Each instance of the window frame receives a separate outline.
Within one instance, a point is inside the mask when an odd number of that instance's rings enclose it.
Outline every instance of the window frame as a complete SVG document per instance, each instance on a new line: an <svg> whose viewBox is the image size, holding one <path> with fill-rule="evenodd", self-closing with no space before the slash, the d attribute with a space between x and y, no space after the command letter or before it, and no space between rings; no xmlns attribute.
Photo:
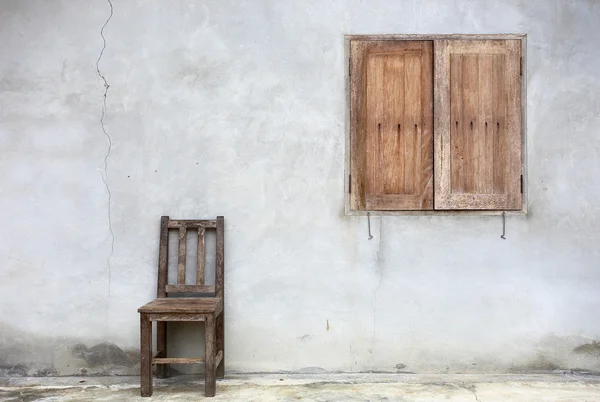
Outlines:
<svg viewBox="0 0 600 402"><path fill-rule="evenodd" d="M345 144L344 167L344 208L346 216L363 216L369 214L376 216L445 215L503 215L526 215L528 199L527 193L528 185L527 158L527 121L526 117L527 101L526 93L527 87L527 34L519 34L405 34L361 35L349 34L344 36L345 88L346 103L345 110ZM351 140L351 78L350 74L351 58L351 40L371 41L433 41L435 53L436 40L519 40L521 49L521 124L521 161L522 183L522 206L520 210L397 210L392 211L374 210L351 210L350 195L351 186L350 182Z"/></svg>

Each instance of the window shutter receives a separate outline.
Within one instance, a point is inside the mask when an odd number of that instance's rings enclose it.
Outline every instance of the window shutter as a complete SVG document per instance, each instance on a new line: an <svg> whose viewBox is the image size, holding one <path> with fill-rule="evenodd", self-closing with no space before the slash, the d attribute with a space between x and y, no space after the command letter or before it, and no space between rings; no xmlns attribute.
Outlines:
<svg viewBox="0 0 600 402"><path fill-rule="evenodd" d="M351 181L351 210L424 210L433 208L433 73L432 41L353 41L351 43Z"/></svg>
<svg viewBox="0 0 600 402"><path fill-rule="evenodd" d="M435 180L435 209L461 209L518 210L522 208L520 181L521 177L521 140L520 40L440 40L435 43Z"/></svg>

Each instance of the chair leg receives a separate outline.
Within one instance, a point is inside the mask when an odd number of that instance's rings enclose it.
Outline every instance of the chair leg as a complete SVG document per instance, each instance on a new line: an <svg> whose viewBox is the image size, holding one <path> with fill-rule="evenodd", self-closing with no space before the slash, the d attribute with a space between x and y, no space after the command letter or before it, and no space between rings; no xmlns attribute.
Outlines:
<svg viewBox="0 0 600 402"><path fill-rule="evenodd" d="M141 354L141 397L147 397L151 396L153 392L152 375L152 324L147 314L141 313L140 316L140 330L141 342L140 346Z"/></svg>
<svg viewBox="0 0 600 402"><path fill-rule="evenodd" d="M215 332L216 328L214 314L207 314L205 322L205 397L214 397L216 390L215 364L216 346Z"/></svg>
<svg viewBox="0 0 600 402"><path fill-rule="evenodd" d="M216 370L216 378L224 378L225 364L224 336L224 310L216 319L216 352L222 351L222 357L221 361Z"/></svg>
<svg viewBox="0 0 600 402"><path fill-rule="evenodd" d="M162 357L167 357L167 321L157 321L157 356ZM159 378L165 378L169 376L168 368L168 364L156 364L156 376Z"/></svg>

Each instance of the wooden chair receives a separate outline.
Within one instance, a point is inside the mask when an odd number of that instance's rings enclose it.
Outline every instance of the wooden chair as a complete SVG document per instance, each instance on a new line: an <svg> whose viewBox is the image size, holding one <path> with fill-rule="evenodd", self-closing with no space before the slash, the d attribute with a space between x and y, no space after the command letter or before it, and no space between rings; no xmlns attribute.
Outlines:
<svg viewBox="0 0 600 402"><path fill-rule="evenodd" d="M157 295L156 299L139 308L141 327L141 396L151 396L153 391L152 376L152 363L157 365L156 376L164 378L167 374L167 364L196 363L205 363L205 395L211 397L215 395L216 387L216 376L221 379L224 375L224 218L220 216L212 220L172 220L167 216L162 216L161 221ZM168 321L205 321L205 358L167 358L167 325ZM205 230L216 229L216 259L215 286L204 285L205 261ZM196 280L196 285L186 285L186 247L187 233L189 229L198 230ZM168 242L170 229L177 229L179 234L177 285L168 285ZM152 357L152 321L157 321L157 355ZM166 297L173 293L211 294L211 297Z"/></svg>

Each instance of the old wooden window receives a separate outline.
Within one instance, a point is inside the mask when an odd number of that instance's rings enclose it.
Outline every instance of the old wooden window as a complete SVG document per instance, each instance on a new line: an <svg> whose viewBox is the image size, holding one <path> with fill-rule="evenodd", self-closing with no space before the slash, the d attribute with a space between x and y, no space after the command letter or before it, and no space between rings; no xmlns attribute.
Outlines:
<svg viewBox="0 0 600 402"><path fill-rule="evenodd" d="M350 213L372 211L514 211L524 212L525 201L522 194L524 157L523 113L521 101L524 97L521 50L524 46L524 35L449 36L347 37L349 56L349 145L347 197L346 211Z"/></svg>

